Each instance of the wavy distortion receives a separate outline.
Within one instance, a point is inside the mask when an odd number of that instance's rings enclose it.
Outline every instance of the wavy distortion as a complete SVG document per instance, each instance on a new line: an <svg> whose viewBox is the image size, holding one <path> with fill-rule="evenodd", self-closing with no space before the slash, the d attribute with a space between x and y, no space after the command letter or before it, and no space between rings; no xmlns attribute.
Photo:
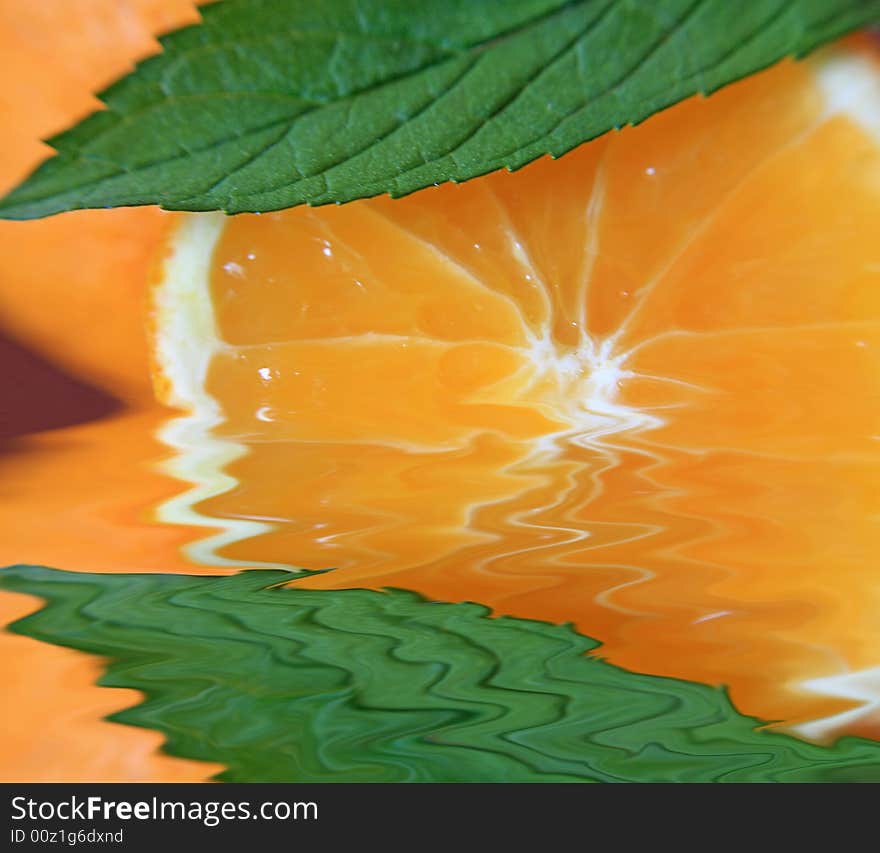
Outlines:
<svg viewBox="0 0 880 853"><path fill-rule="evenodd" d="M880 692L870 679L880 660L875 624L880 602L874 577L880 468L880 293L875 224L880 218L880 74L870 52L856 47L830 50L810 63L786 63L704 100L690 100L640 126L581 147L562 159L398 199L377 198L342 206L224 219L211 214L187 217L173 238L154 300L162 399L187 411L161 433L177 453L167 469L195 487L159 508L161 521L219 529L188 544L192 562L219 568L299 566L339 570L304 580L309 587L397 586L445 601L477 600L504 614L574 624L602 639L610 660L633 670L729 686L737 706L754 715L786 721L822 741L840 733L877 735Z"/></svg>
<svg viewBox="0 0 880 853"><path fill-rule="evenodd" d="M226 578L170 575L117 575L74 573L22 565L0 570L0 587L45 598L44 608L10 626L14 632L110 658L99 684L141 690L145 701L111 716L112 720L162 731L171 754L226 764L223 781L731 781L880 781L880 745L848 737L827 749L759 728L756 720L738 714L722 690L684 681L641 675L612 666L594 654L598 643L564 626L491 615L483 605L435 603L405 590L307 590L290 584L290 573L275 571L246 572Z"/></svg>
<svg viewBox="0 0 880 853"><path fill-rule="evenodd" d="M185 412L157 429L175 455L162 464L176 484L152 472L159 407L17 440L4 461L4 559L95 571L184 572L181 576L74 575L20 566L0 574L0 587L44 596L50 603L15 630L113 659L102 682L142 690L147 699L115 717L135 727L108 726L97 717L128 700L92 686L93 659L6 635L4 659L17 688L0 751L20 778L64 772L86 778L199 778L225 765L224 779L640 779L877 779L880 730L880 592L875 575L880 536L880 256L880 70L874 49L856 41L760 75L580 148L563 159L410 196L254 217L184 216L171 240L152 303L161 397ZM146 400L137 303L149 256L163 238L162 216L142 210L67 217L6 234L4 264L19 318L53 315L39 334L55 359L138 406ZM191 761L144 761L160 733ZM215 579L189 576L195 564L220 572L259 567L273 571ZM758 720L778 720L824 748L760 728ZM5 623L21 614L22 600L4 594ZM63 292L71 313L44 311ZM331 573L278 573L290 563ZM121 22L126 4L102 3Z"/></svg>

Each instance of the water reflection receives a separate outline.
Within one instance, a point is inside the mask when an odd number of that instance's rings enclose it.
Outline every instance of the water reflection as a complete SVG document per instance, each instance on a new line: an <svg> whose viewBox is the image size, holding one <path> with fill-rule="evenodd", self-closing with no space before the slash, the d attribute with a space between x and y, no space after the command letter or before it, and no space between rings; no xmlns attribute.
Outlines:
<svg viewBox="0 0 880 853"><path fill-rule="evenodd" d="M586 147L560 162L398 200L255 218L186 217L197 268L185 270L159 321L158 361L184 367L172 377L180 410L119 408L115 400L10 344L0 345L4 405L0 563L46 564L84 575L24 567L2 574L7 588L47 597L47 610L16 627L30 637L121 660L102 681L149 697L114 718L162 731L178 754L227 765L226 778L447 778L466 772L473 778L852 778L877 763L875 746L847 741L826 749L755 730L754 714L826 743L845 733L880 738L876 572L880 419L877 406L880 301L875 279L876 187L863 177L877 150L866 129L864 103L834 101L815 116L816 94L801 66L787 65L705 102L682 104L678 123L663 119ZM128 211L116 234L93 219L58 219L71 232L43 277L74 266L89 281L137 288L161 231L158 214L146 232ZM55 648L29 646L32 665L8 669L35 705L49 700L82 713L68 728L71 739L101 748L133 736L97 728L96 662L54 657L74 686L53 694L43 678ZM119 254L133 263L106 265L105 279L67 250L88 232L94 264ZM299 576L289 591L265 591L279 567L336 570ZM25 701L5 737L34 727ZM192 572L223 574L251 566L265 571L209 581ZM145 360L139 340L127 355L140 367ZM582 656L594 648L595 637L608 664ZM128 692L109 703L114 709L137 702ZM412 592L356 591L388 586Z"/></svg>
<svg viewBox="0 0 880 853"><path fill-rule="evenodd" d="M482 605L428 602L406 591L311 591L302 589L284 572L253 572L222 579L163 575L92 575L21 566L0 572L0 586L41 596L49 602L43 610L14 624L13 631L111 658L99 684L143 690L145 701L111 716L115 721L162 730L171 754L223 763L222 781L867 781L880 779L880 744L848 738L829 750L755 728L757 721L738 715L721 689L626 672L588 654L597 644L565 627L508 618L491 619Z"/></svg>
<svg viewBox="0 0 880 853"><path fill-rule="evenodd" d="M475 600L505 614L575 623L581 631L600 637L610 660L637 670L731 686L733 698L745 711L795 723L859 709L824 726L812 724L811 735L826 738L842 731L876 735L876 720L868 692L860 696L797 687L802 680L869 670L880 655L868 626L879 607L870 569L877 534L865 510L849 511L878 472L878 462L839 460L833 483L799 460L757 459L731 451L700 455L618 435L615 445L563 441L524 452L522 444L487 435L459 449L427 454L384 446L282 442L241 442L239 455L221 471L226 488L205 499L188 492L205 524L215 519L232 531L236 520L263 528L209 550L217 538L197 539L205 566L263 563L339 570L304 582L312 589L394 585L447 601ZM808 537L802 529L805 517L816 519Z"/></svg>

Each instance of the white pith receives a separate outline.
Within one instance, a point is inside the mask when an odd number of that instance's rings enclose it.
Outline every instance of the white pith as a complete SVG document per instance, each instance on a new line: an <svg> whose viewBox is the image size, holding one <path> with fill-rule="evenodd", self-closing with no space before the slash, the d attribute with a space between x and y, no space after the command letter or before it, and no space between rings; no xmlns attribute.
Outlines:
<svg viewBox="0 0 880 853"><path fill-rule="evenodd" d="M199 512L198 505L207 498L225 493L239 484L227 471L228 464L247 452L243 444L214 436L214 428L224 420L219 403L206 390L205 381L211 358L225 346L217 333L207 280L212 256L226 219L222 214L188 214L174 236L163 279L156 292L156 358L170 390L166 402L186 412L163 425L160 437L176 454L162 465L164 470L192 487L157 507L157 517L165 523L210 528L218 531L185 547L187 558L200 565L230 568L245 566L268 567L276 564L235 560L222 556L223 549L234 542L246 540L274 529L270 522L210 517ZM543 401L568 428L548 438L551 442L563 436L577 442L597 445L613 433L650 428L662 422L656 415L620 403L619 384L632 375L627 369L628 353L617 351L614 340L593 341L584 335L580 346L562 351L547 335L533 338L527 353L544 391ZM811 62L826 106L822 118L844 115L880 141L880 75L867 57L832 49ZM872 715L880 716L880 668L849 672L842 662L838 673L795 683L796 689L853 702L854 709L797 725L793 730L807 738L824 741L849 724ZM546 452L548 443L535 443L536 452Z"/></svg>

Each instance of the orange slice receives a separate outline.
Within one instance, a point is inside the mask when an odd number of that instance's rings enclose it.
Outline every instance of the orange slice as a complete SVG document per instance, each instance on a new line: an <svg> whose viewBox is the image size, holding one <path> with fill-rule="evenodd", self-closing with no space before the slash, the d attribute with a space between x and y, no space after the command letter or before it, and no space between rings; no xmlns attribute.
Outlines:
<svg viewBox="0 0 880 853"><path fill-rule="evenodd" d="M189 546L192 558L207 565L282 564L339 570L309 581L313 586L399 585L445 600L474 599L519 616L569 622L604 642L604 655L633 669L728 685L742 711L793 723L823 717L810 736L877 729L870 699L848 697L838 679L862 678L880 663L880 592L874 577L880 534L880 240L880 70L869 49L856 42L803 64L788 62L706 99L692 99L638 126L588 144L562 159L394 200L378 198L336 208L300 209L258 216L191 215L173 236L154 301L155 349L161 398L188 411L163 433L179 451L174 470L195 488L164 507L163 518L220 529Z"/></svg>

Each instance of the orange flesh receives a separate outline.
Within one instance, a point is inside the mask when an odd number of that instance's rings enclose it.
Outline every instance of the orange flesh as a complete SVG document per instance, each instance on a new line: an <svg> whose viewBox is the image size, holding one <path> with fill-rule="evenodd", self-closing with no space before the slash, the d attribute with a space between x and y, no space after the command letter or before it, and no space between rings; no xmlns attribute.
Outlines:
<svg viewBox="0 0 880 853"><path fill-rule="evenodd" d="M393 201L381 198L335 208L305 209L229 220L214 253L210 287L222 349L212 360L207 386L226 414L218 433L250 451L227 468L239 485L198 505L204 516L267 521L273 529L225 547L222 557L340 569L309 581L314 587L401 586L444 600L473 599L518 616L569 622L603 641L610 660L637 670L731 685L734 701L747 713L793 721L841 710L847 703L795 689L799 680L880 663L876 623L880 597L874 577L880 474L880 262L875 228L880 220L880 152L876 139L849 115L827 116L810 67L787 63L705 100L693 99L633 129L603 138L561 159Z"/></svg>
<svg viewBox="0 0 880 853"><path fill-rule="evenodd" d="M878 665L876 555L877 428L878 182L876 143L848 118L833 119L810 131L823 107L804 67L787 64L703 101L696 99L553 163L398 200L235 220L216 255L213 285L221 331L250 361L217 360L209 385L230 416L225 428L253 451L229 466L240 485L197 506L204 515L270 519L275 530L225 548L227 556L342 569L311 581L312 586L401 585L447 600L473 599L522 616L570 621L604 642L603 655L634 669L730 684L735 703L748 714L791 721L835 713L854 704L794 690L801 679ZM3 448L2 564L22 561L101 571L199 571L178 550L205 532L157 524L154 508L183 489L153 468L163 452L152 435L168 412L155 410L38 436ZM171 217L150 209L74 213L32 223L0 223L3 328L78 375L145 409L149 404L141 303L149 266ZM37 142L95 107L87 96L157 48L149 34L196 19L190 0L91 0L86 20L68 0L0 0L0 65L14 82L0 100L4 137L0 184L8 188L47 152ZM89 657L0 633L0 676L8 693L0 735L0 780L201 779L217 768L156 754L157 735L98 719L137 700L135 693L94 687L99 665ZM597 341L614 335L637 303L617 346L636 350L625 367L656 378L625 376L616 401L632 416L664 419L641 432L577 416L587 446L574 444L572 374L518 375L529 333L550 324L556 357L578 349L581 322ZM35 600L3 593L0 619L4 624L35 608ZM337 340L371 331L402 335L399 359L388 343ZM862 718L846 730L880 738L878 719ZM230 260L243 266L244 278L220 271ZM534 450L547 431L569 434ZM349 245L355 274L341 269ZM522 250L510 250L509 230L517 232ZM424 239L440 251L426 262ZM275 285L296 281L296 297Z"/></svg>

